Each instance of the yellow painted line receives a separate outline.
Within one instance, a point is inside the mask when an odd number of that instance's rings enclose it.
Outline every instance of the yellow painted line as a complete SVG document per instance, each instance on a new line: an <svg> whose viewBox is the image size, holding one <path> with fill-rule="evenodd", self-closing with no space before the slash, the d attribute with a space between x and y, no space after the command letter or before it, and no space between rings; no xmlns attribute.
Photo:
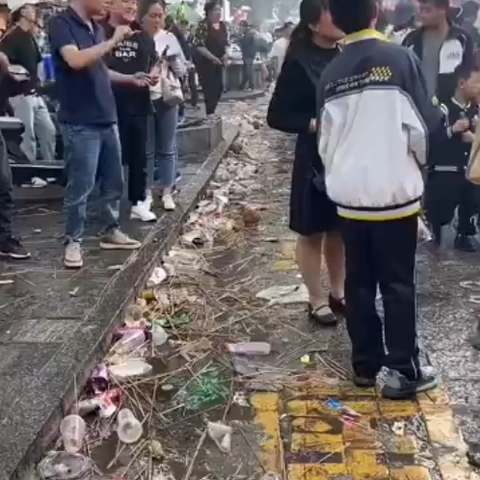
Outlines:
<svg viewBox="0 0 480 480"><path fill-rule="evenodd" d="M250 401L255 410L255 423L262 429L265 434L265 439L261 446L261 456L263 468L268 471L279 473L285 479L285 463L283 453L283 446L280 429L280 411L279 409L280 403L279 395L275 393L256 393L251 396Z"/></svg>
<svg viewBox="0 0 480 480"><path fill-rule="evenodd" d="M348 382L341 382L337 385L302 386L282 397L276 393L257 393L252 396L251 401L255 409L256 422L266 434L261 448L263 465L266 469L280 473L284 480L330 480L346 475L356 480L431 480L439 478L427 467L434 462L440 471L443 480L480 480L480 476L468 465L466 457L467 447L455 423L448 396L443 387L419 396L416 401L389 401L381 398L372 390L358 389ZM331 398L335 398L361 415L356 425L343 424L338 412L329 408L324 402ZM418 439L407 427L413 418L423 421L429 438L429 444L426 452ZM282 412L286 412L290 438L281 439L282 432L280 425ZM392 428L395 423L403 423L406 428L404 434L396 435Z"/></svg>

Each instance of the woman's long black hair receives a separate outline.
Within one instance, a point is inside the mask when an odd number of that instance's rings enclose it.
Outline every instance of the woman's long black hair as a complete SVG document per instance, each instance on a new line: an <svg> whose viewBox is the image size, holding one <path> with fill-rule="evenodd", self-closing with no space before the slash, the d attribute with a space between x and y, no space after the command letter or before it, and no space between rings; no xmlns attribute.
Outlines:
<svg viewBox="0 0 480 480"><path fill-rule="evenodd" d="M328 10L328 0L302 0L300 6L300 18L299 22L291 33L289 49L295 48L295 46L302 42L311 40L312 36L312 32L309 26L317 23L324 12Z"/></svg>

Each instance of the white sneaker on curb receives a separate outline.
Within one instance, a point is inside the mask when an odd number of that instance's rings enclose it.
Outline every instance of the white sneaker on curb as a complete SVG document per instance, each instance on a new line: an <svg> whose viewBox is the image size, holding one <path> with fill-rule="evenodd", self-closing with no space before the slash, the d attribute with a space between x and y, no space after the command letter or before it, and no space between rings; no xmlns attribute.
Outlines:
<svg viewBox="0 0 480 480"><path fill-rule="evenodd" d="M139 202L131 208L131 213L130 218L133 219L140 220L144 222L151 222L156 221L157 218L155 214L150 210L149 206L146 202Z"/></svg>
<svg viewBox="0 0 480 480"><path fill-rule="evenodd" d="M153 203L153 194L151 190L147 190L144 203L148 208L150 210L151 210Z"/></svg>
<svg viewBox="0 0 480 480"><path fill-rule="evenodd" d="M171 194L167 194L162 196L162 200L163 208L168 211L172 211L175 210L176 206L173 200L173 198Z"/></svg>
<svg viewBox="0 0 480 480"><path fill-rule="evenodd" d="M73 269L77 269L82 268L83 264L81 245L77 242L70 242L65 246L63 263L66 268Z"/></svg>
<svg viewBox="0 0 480 480"><path fill-rule="evenodd" d="M131 238L119 229L115 229L102 237L100 244L100 248L106 250L135 250L141 248L141 243Z"/></svg>

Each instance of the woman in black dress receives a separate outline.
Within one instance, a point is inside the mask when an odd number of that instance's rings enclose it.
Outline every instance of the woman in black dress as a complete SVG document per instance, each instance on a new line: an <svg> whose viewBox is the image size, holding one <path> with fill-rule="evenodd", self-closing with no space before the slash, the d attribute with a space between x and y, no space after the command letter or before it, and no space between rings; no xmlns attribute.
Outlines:
<svg viewBox="0 0 480 480"><path fill-rule="evenodd" d="M213 115L220 100L223 89L223 70L226 60L226 50L228 43L228 34L226 25L221 20L221 3L217 0L211 0L206 3L204 8L205 12L205 19L199 22L193 42L198 52L196 67L204 97L207 115Z"/></svg>
<svg viewBox="0 0 480 480"><path fill-rule="evenodd" d="M300 22L292 33L289 47L268 110L267 121L270 127L284 132L298 134L293 169L290 206L290 228L299 234L296 251L297 262L305 284L309 292L309 317L322 325L335 325L338 317L344 313L344 254L336 208L327 196L324 184L324 171L322 162L317 152L316 130L316 84L324 68L339 52L337 42L344 36L333 24L328 9L328 0L302 0L300 7ZM330 281L330 294L324 292L321 285L321 272L322 252L325 258Z"/></svg>

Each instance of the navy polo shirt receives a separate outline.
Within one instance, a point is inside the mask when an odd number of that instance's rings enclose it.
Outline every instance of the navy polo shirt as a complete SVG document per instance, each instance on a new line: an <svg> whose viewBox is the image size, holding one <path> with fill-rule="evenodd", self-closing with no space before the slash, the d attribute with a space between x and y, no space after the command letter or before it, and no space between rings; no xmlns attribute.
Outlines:
<svg viewBox="0 0 480 480"><path fill-rule="evenodd" d="M60 50L67 45L77 46L79 50L91 47L104 41L106 37L101 26L92 21L92 26L88 25L72 8L70 6L52 18L49 25L49 37L56 78L56 92L59 103L58 120L62 123L81 125L111 125L117 121L115 101L109 76L108 70L103 60L99 60L85 68L77 70L71 68L62 57Z"/></svg>

